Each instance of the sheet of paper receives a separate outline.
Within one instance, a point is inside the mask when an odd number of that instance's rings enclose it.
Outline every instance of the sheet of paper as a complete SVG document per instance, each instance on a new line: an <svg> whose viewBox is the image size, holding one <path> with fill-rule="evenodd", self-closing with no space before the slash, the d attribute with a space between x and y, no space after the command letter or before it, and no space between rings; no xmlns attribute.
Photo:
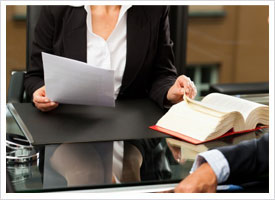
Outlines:
<svg viewBox="0 0 275 200"><path fill-rule="evenodd" d="M42 52L42 56L44 72L44 76L46 89L46 94L49 99L60 103L69 104L89 105L106 106L115 107L114 88L114 70L104 69L89 65L86 63L62 57L49 54Z"/></svg>

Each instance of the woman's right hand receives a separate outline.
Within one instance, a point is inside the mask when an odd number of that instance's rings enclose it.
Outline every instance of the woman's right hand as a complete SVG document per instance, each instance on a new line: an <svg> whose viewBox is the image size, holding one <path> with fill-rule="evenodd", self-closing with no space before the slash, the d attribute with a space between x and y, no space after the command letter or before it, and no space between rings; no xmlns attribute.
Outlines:
<svg viewBox="0 0 275 200"><path fill-rule="evenodd" d="M42 86L42 87L36 90L33 94L33 101L36 107L40 110L44 112L50 111L56 108L59 104L56 102L52 101L46 97L45 86Z"/></svg>

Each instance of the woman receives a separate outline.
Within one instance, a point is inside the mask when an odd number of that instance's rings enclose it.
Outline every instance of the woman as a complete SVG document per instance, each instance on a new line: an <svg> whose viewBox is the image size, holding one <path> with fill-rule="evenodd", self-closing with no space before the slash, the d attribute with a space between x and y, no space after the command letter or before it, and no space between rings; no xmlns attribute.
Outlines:
<svg viewBox="0 0 275 200"><path fill-rule="evenodd" d="M67 6L44 6L35 30L35 37L32 49L31 65L25 76L25 87L33 102L38 109L42 111L49 111L54 109L58 106L58 102L54 102L47 98L45 91L43 69L41 56L41 52L45 52L82 61L99 67L113 69L115 70L115 94L117 98L127 98L150 97L162 108L181 101L183 97L184 93L192 99L196 94L196 89L192 81L187 77L183 75L178 77L174 66L173 45L170 36L168 13L168 7L164 6L117 6L83 6L79 7Z"/></svg>

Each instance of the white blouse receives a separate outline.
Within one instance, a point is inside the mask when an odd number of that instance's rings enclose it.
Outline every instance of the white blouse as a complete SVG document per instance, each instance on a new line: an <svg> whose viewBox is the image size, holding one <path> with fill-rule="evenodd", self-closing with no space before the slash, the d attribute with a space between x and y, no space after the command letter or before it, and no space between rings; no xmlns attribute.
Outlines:
<svg viewBox="0 0 275 200"><path fill-rule="evenodd" d="M106 41L101 37L93 33L92 26L92 19L90 6L86 5L85 8L87 12L87 17L86 21L87 25L87 63L95 66L107 69L111 69L115 71L115 81L114 86L115 94L115 98L117 97L121 86L122 79L124 72L126 63L127 35L127 25L126 27L127 19L127 14L126 16L127 10L132 6L126 5L122 5L120 11L117 23L114 29Z"/></svg>
<svg viewBox="0 0 275 200"><path fill-rule="evenodd" d="M106 41L101 37L93 33L92 26L92 19L91 10L89 5L85 5L84 7L87 13L86 23L87 25L87 63L101 68L110 69L114 70L115 78L114 83L115 99L118 96L121 85L126 63L127 39L127 10L132 6L128 5L122 5L120 11L117 23L114 29ZM113 170L115 177L117 181L121 180L122 174L124 147L123 141L114 142L113 163Z"/></svg>

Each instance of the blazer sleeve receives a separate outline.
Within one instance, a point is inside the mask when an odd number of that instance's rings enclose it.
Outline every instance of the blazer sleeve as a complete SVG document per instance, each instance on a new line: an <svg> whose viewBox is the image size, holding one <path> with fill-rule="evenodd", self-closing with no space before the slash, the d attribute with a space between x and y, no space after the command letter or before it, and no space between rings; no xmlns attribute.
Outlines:
<svg viewBox="0 0 275 200"><path fill-rule="evenodd" d="M169 7L165 7L160 23L159 30L158 48L156 58L155 56L154 70L152 80L152 84L151 88L149 92L149 96L155 101L163 108L166 100L166 96L169 89L174 83L177 77L177 72L174 64L173 43L170 37L169 12Z"/></svg>
<svg viewBox="0 0 275 200"><path fill-rule="evenodd" d="M230 175L228 179L229 182L239 181L243 178L256 178L260 176L268 173L269 167L269 134L265 134L265 135L258 139L251 140L242 142L237 145L218 148L218 150L222 152L228 161L230 168Z"/></svg>
<svg viewBox="0 0 275 200"><path fill-rule="evenodd" d="M33 93L39 88L43 86L44 84L44 77L42 59L41 52L53 53L53 49L52 45L54 30L54 22L53 17L50 12L50 8L47 6L43 6L41 10L41 13L34 31L34 35L32 47L30 66L27 66L27 71L25 75L24 84L27 94L32 98Z"/></svg>

